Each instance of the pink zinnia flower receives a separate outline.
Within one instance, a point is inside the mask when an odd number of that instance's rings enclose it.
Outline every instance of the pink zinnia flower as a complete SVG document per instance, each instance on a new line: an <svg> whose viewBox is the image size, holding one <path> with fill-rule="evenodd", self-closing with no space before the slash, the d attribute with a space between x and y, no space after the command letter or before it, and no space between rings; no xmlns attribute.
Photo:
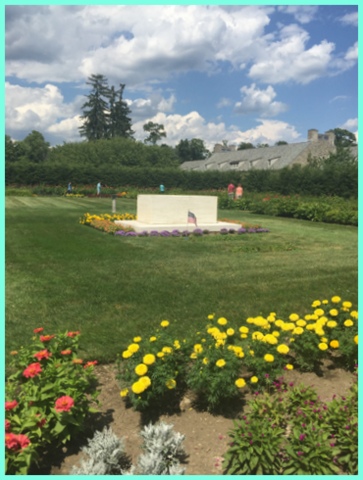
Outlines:
<svg viewBox="0 0 363 480"><path fill-rule="evenodd" d="M41 328L37 328L33 330L34 331L32 332L36 334L41 332L45 329L43 327L39 327Z"/></svg>
<svg viewBox="0 0 363 480"><path fill-rule="evenodd" d="M27 378L31 378L41 373L42 371L42 369L40 363L32 363L23 371L23 375Z"/></svg>
<svg viewBox="0 0 363 480"><path fill-rule="evenodd" d="M72 332L73 331L69 332L68 331L67 336L72 338L80 334L80 331L74 331Z"/></svg>
<svg viewBox="0 0 363 480"><path fill-rule="evenodd" d="M43 359L47 359L52 355L47 349L43 349L45 350L42 350L33 355L38 361L41 361Z"/></svg>
<svg viewBox="0 0 363 480"><path fill-rule="evenodd" d="M55 335L44 335L46 336L41 335L40 337L40 341L45 342L49 341L55 337Z"/></svg>
<svg viewBox="0 0 363 480"><path fill-rule="evenodd" d="M58 398L55 403L55 408L57 412L68 411L74 406L74 401L72 397L68 396L63 396L59 398Z"/></svg>
<svg viewBox="0 0 363 480"><path fill-rule="evenodd" d="M11 410L17 407L18 406L18 402L15 400L11 401L6 401L5 404L5 410Z"/></svg>
<svg viewBox="0 0 363 480"><path fill-rule="evenodd" d="M22 434L18 434L18 435L11 433L9 433L5 435L5 444L8 449L17 451L27 447L30 443L29 439L26 435Z"/></svg>
<svg viewBox="0 0 363 480"><path fill-rule="evenodd" d="M95 361L91 361L87 362L84 366L84 368L87 368L95 365L99 363L98 362L96 359Z"/></svg>
<svg viewBox="0 0 363 480"><path fill-rule="evenodd" d="M62 350L60 353L63 355L69 355L73 352L69 349L65 349L67 350Z"/></svg>

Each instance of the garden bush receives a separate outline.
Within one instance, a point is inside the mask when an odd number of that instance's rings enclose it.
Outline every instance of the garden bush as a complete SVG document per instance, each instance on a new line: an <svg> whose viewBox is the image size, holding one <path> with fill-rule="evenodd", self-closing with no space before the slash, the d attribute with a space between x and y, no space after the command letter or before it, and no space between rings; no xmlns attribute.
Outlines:
<svg viewBox="0 0 363 480"><path fill-rule="evenodd" d="M32 343L12 352L12 361L9 366L9 375L6 380L5 425L5 444L6 448L5 468L7 474L26 474L33 463L41 460L44 449L50 445L54 448L67 442L85 428L89 414L96 411L98 393L93 370L97 361L84 362L78 357L79 339L80 332L68 332L61 334L43 335L43 328L35 328Z"/></svg>
<svg viewBox="0 0 363 480"><path fill-rule="evenodd" d="M322 361L327 359L348 370L353 370L358 358L358 312L352 308L351 302L342 300L339 296L333 296L330 300L326 299L314 301L311 306L313 311L302 316L292 312L286 320L280 319L274 311L267 316L248 317L242 325L234 324L223 317L216 318L213 314L209 315L205 331L197 332L194 338L176 339L172 333L172 324L165 319L156 331L136 337L119 358L118 375L122 385L121 395L137 409L143 411L151 405L158 405L161 410L166 407L163 401L167 391L174 391L174 397L181 397L187 386L211 412L219 407L228 400L243 395L247 386L251 391L266 388L286 370L297 369L301 371L320 371Z"/></svg>

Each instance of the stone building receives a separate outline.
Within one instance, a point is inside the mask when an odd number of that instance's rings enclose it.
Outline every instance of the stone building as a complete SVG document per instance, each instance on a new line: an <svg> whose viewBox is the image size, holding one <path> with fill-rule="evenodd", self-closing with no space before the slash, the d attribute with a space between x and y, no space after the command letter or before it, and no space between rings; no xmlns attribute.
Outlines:
<svg viewBox="0 0 363 480"><path fill-rule="evenodd" d="M310 129L308 132L308 137L306 142L241 150L237 150L233 147L217 144L212 155L208 158L203 160L189 161L183 163L180 167L184 170L196 170L200 171L211 170L229 171L227 170L247 171L253 169L280 169L295 164L306 165L308 160L309 156L323 158L328 157L330 153L336 152L336 148L334 144L335 136L333 132L326 132L320 135L317 129ZM357 147L353 147L352 153L357 156Z"/></svg>

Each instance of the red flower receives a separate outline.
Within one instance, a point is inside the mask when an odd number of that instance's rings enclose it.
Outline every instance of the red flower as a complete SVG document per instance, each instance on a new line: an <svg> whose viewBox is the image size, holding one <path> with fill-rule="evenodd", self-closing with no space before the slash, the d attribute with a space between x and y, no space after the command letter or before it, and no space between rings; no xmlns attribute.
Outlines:
<svg viewBox="0 0 363 480"><path fill-rule="evenodd" d="M76 331L72 332L73 331L69 332L68 331L67 336L72 338L80 334L80 331Z"/></svg>
<svg viewBox="0 0 363 480"><path fill-rule="evenodd" d="M14 401L6 401L5 404L5 410L11 410L17 407L18 403L16 400L12 400Z"/></svg>
<svg viewBox="0 0 363 480"><path fill-rule="evenodd" d="M40 363L32 363L23 371L23 375L27 378L31 378L41 373L42 371L42 369Z"/></svg>
<svg viewBox="0 0 363 480"><path fill-rule="evenodd" d="M42 350L33 355L38 361L40 361L44 358L47 359L52 355L47 349L43 349L45 350Z"/></svg>
<svg viewBox="0 0 363 480"><path fill-rule="evenodd" d="M39 327L41 328L37 328L33 330L33 333L36 333L34 334L42 332L44 329L43 327Z"/></svg>
<svg viewBox="0 0 363 480"><path fill-rule="evenodd" d="M67 350L62 350L60 353L63 355L69 355L73 352L69 349L65 349Z"/></svg>
<svg viewBox="0 0 363 480"><path fill-rule="evenodd" d="M5 432L8 432L10 430L11 424L9 420L5 419Z"/></svg>
<svg viewBox="0 0 363 480"><path fill-rule="evenodd" d="M63 396L59 398L58 398L55 403L55 408L57 412L68 411L74 406L74 401L72 397L68 396Z"/></svg>
<svg viewBox="0 0 363 480"><path fill-rule="evenodd" d="M45 418L41 419L38 423L37 421L37 426L38 428L42 428L43 426L47 421L47 420L48 419ZM35 415L38 417L40 417L40 413L39 413Z"/></svg>
<svg viewBox="0 0 363 480"><path fill-rule="evenodd" d="M13 450L20 450L27 447L30 443L29 439L26 435L22 434L17 434L9 433L5 435L5 443L7 448Z"/></svg>
<svg viewBox="0 0 363 480"><path fill-rule="evenodd" d="M98 362L96 359L95 361L91 361L87 362L84 366L84 368L87 368L95 365L99 363Z"/></svg>
<svg viewBox="0 0 363 480"><path fill-rule="evenodd" d="M55 337L55 335L44 335L46 336L41 335L40 337L40 341L45 342L49 341Z"/></svg>

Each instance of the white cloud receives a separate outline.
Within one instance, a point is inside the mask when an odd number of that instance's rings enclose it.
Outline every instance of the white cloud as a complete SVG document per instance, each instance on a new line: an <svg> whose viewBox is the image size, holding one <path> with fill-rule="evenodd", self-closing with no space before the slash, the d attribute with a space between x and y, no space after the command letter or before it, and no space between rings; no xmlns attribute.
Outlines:
<svg viewBox="0 0 363 480"><path fill-rule="evenodd" d="M234 112L241 114L248 114L255 113L264 117L269 116L274 116L287 110L287 106L281 102L274 101L276 94L272 86L269 86L264 90L257 88L254 82L250 87L244 86L240 90L242 94L242 101L236 103L235 105Z"/></svg>
<svg viewBox="0 0 363 480"><path fill-rule="evenodd" d="M318 11L318 6L308 6L310 5L302 6L297 6L290 5L286 6L279 6L278 9L279 12L292 15L295 19L297 21L303 24L308 23L315 19Z"/></svg>
<svg viewBox="0 0 363 480"><path fill-rule="evenodd" d="M358 12L352 12L341 17L339 20L342 24L348 26L352 26L357 27L358 25Z"/></svg>
<svg viewBox="0 0 363 480"><path fill-rule="evenodd" d="M232 105L232 100L224 97L222 97L217 104L217 108L222 108L227 107Z"/></svg>

